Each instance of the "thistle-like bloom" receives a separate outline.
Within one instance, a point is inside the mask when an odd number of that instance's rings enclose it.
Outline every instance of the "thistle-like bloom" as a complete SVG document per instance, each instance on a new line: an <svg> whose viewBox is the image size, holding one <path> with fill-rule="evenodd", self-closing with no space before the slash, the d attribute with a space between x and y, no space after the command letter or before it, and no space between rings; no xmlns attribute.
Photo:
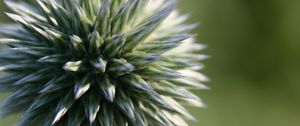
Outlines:
<svg viewBox="0 0 300 126"><path fill-rule="evenodd" d="M198 53L204 46L194 42L194 36L188 33L197 25L183 23L188 19L187 15L180 16L176 10L177 0L38 0L32 4L25 2L6 1L7 5L15 12L6 14L18 24L2 25L0 29L1 37L0 42L10 48L0 51L0 70L5 72L0 81L0 92L13 92L3 105L1 111L2 116L19 112L24 112L18 125L23 126L135 126L186 126L185 119L194 120L193 116L189 114L183 105L190 105L198 107L204 106L200 99L189 91L189 89L206 89L207 87L201 83L208 79L199 72L202 68L200 61L207 57Z"/></svg>

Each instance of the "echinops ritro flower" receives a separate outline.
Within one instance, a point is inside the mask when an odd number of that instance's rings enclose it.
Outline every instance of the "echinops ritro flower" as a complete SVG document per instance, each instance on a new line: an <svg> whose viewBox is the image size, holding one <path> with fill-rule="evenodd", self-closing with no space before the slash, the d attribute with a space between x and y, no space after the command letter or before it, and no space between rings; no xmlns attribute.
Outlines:
<svg viewBox="0 0 300 126"><path fill-rule="evenodd" d="M204 67L200 62L207 57L198 53L205 46L195 43L195 35L189 33L197 25L185 23L189 15L179 15L176 9L178 0L36 0L32 2L6 0L6 4L15 12L6 14L18 24L1 24L0 29L1 36L0 43L8 47L0 51L1 69L4 73L0 79L0 92L13 92L6 100L1 109L1 116L22 112L23 114L17 126L187 126L186 120L196 120L183 106L188 105L199 107L204 106L200 99L189 90L194 89L208 89L203 83L208 80L204 75L198 72Z"/></svg>

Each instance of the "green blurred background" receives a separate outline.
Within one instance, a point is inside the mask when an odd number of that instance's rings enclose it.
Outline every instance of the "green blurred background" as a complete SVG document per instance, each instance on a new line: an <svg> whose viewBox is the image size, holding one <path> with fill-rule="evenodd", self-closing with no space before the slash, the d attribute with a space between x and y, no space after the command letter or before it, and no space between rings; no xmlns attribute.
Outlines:
<svg viewBox="0 0 300 126"><path fill-rule="evenodd" d="M181 12L186 13L188 12L192 14L191 22L200 22L201 24L197 30L199 42L206 44L209 48L202 52L211 56L209 60L205 61L206 66L204 73L211 78L210 86L212 90L195 92L204 100L208 107L205 109L200 109L190 108L190 110L197 118L199 122L190 122L191 126L300 126L300 53L300 0L181 0L180 8ZM0 119L0 126L11 126L15 124L17 120L17 116L12 116L4 119ZM0 22L5 22L10 21L2 14L0 14ZM1 0L0 7L1 12L7 10Z"/></svg>

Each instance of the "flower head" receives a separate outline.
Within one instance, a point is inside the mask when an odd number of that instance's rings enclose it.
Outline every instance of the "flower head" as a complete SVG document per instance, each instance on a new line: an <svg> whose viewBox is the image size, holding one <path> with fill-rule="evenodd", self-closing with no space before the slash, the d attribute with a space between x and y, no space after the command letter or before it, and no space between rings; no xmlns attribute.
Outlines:
<svg viewBox="0 0 300 126"><path fill-rule="evenodd" d="M17 14L7 13L8 16L19 24L2 25L0 29L1 36L0 43L10 47L0 52L1 65L0 70L5 72L0 81L0 91L13 92L3 105L1 111L2 116L19 112L24 112L18 126L49 126L53 125L62 126L127 126L182 126L187 125L183 119L194 119L182 105L203 106L199 98L190 92L189 89L203 89L208 88L201 83L208 79L198 71L203 67L199 62L206 57L197 53L203 49L203 45L194 43L194 36L188 33L197 25L183 23L188 19L187 15L180 16L175 9L177 4L177 0L38 0L32 4L25 2L18 2L6 1L7 5Z"/></svg>

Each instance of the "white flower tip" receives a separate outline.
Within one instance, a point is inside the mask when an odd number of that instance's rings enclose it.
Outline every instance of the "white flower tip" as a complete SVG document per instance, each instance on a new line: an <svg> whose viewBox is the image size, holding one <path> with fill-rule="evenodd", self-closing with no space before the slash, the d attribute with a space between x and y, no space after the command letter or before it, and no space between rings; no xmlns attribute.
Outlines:
<svg viewBox="0 0 300 126"><path fill-rule="evenodd" d="M75 97L77 99L78 99L89 90L90 86L90 84L86 84L85 86L78 88L80 89L75 90L75 94L76 92Z"/></svg>
<svg viewBox="0 0 300 126"><path fill-rule="evenodd" d="M52 125L53 125L59 121L66 113L68 109L66 108L61 109L58 113L57 113L53 122L52 121Z"/></svg>
<svg viewBox="0 0 300 126"><path fill-rule="evenodd" d="M78 71L82 62L83 61L79 61L73 62L74 61L70 61L66 63L63 67L64 70L68 71L72 71L73 72Z"/></svg>

